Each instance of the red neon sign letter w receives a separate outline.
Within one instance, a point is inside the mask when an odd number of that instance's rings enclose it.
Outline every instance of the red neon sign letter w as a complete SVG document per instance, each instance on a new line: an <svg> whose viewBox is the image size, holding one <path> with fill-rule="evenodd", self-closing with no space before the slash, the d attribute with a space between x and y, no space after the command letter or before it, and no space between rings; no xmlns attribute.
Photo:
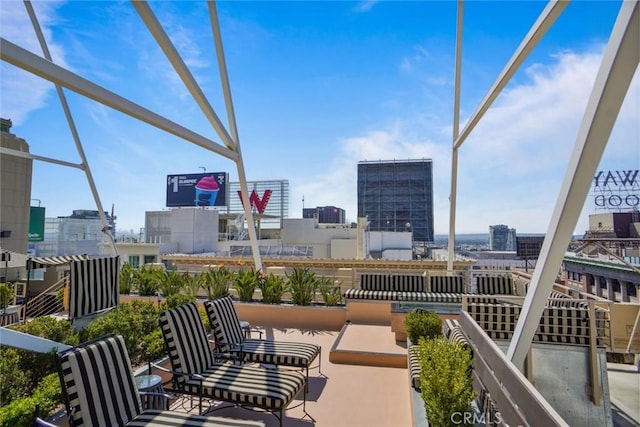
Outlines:
<svg viewBox="0 0 640 427"><path fill-rule="evenodd" d="M250 206L257 208L258 213L263 214L265 210L273 190L267 189L265 191L262 198L259 197L255 189L250 193ZM244 206L241 192L239 189L237 192L240 199Z"/></svg>

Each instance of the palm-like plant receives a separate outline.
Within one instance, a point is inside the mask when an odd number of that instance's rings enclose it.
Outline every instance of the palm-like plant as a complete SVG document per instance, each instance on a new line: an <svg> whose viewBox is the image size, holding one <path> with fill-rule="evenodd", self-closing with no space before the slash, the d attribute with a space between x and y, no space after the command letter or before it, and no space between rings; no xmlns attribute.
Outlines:
<svg viewBox="0 0 640 427"><path fill-rule="evenodd" d="M292 274L286 273L288 287L290 290L292 297L292 302L297 305L309 305L313 302L318 285L318 280L314 272L310 271L309 268L294 267Z"/></svg>
<svg viewBox="0 0 640 427"><path fill-rule="evenodd" d="M130 294L132 289L133 283L133 276L134 268L127 262L125 262L122 267L120 271L120 287L119 292L126 295Z"/></svg>
<svg viewBox="0 0 640 427"><path fill-rule="evenodd" d="M258 285L260 278L259 274L252 269L246 270L243 269L238 271L233 279L234 287L238 294L240 301L245 302L251 302L256 288Z"/></svg>
<svg viewBox="0 0 640 427"><path fill-rule="evenodd" d="M199 279L200 284L206 290L208 299L214 299L230 295L229 294L229 288L233 278L233 273L225 267L221 266L222 267L212 268L200 274Z"/></svg>
<svg viewBox="0 0 640 427"><path fill-rule="evenodd" d="M342 302L342 296L340 287L340 283L336 285L333 278L327 277L321 277L319 280L318 290L322 295L323 300L326 306L336 306Z"/></svg>
<svg viewBox="0 0 640 427"><path fill-rule="evenodd" d="M159 281L158 285L158 289L164 297L168 297L180 293L185 283L185 274L188 278L189 274L188 271L182 275L175 270L167 271L163 271L161 270L158 274Z"/></svg>
<svg viewBox="0 0 640 427"><path fill-rule="evenodd" d="M159 270L143 266L133 271L133 284L137 289L140 296L153 296L157 293L160 280L159 277L160 270Z"/></svg>
<svg viewBox="0 0 640 427"><path fill-rule="evenodd" d="M262 277L258 284L258 288L261 290L262 296L262 300L264 303L275 304L281 303L283 294L288 290L287 283L283 277L275 276L272 272L268 276Z"/></svg>

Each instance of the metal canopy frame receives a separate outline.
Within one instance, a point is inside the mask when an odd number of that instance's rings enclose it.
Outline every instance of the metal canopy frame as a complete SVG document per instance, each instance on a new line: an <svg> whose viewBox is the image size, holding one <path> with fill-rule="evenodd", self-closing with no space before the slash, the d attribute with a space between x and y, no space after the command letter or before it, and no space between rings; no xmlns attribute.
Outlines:
<svg viewBox="0 0 640 427"><path fill-rule="evenodd" d="M176 123L98 85L52 62L49 52L29 0L24 1L44 53L44 58L34 54L0 37L0 59L51 82L55 84L82 162L78 164L34 155L27 155L32 159L46 161L84 170L102 219L105 229L107 224L95 184L62 89L63 87L137 119L233 161L237 168L243 200L249 200L245 171L239 141L216 10L214 1L208 1L209 13L227 112L230 124L231 132L227 131L165 32L146 1L131 1L134 7L168 59L224 144L224 146ZM255 268L261 271L262 263L258 248L257 237L250 204L245 202L243 206L247 220ZM19 153L15 150L3 149L2 153L25 157L25 153ZM112 239L113 248L117 255L115 244Z"/></svg>
<svg viewBox="0 0 640 427"><path fill-rule="evenodd" d="M625 97L628 91L640 58L640 8L638 0L623 1L601 62L600 67L583 118L543 244L515 331L507 353L508 358L521 370L547 300L562 262L563 257L587 197L590 186ZM455 218L457 171L457 151L516 71L569 2L553 0L549 2L462 131L458 136L457 122L459 115L459 70L461 65L462 13L462 0L459 0L456 61L456 74L454 102L454 124L452 166L452 185L450 199L449 257L447 270L452 270L451 266L454 258L455 234Z"/></svg>

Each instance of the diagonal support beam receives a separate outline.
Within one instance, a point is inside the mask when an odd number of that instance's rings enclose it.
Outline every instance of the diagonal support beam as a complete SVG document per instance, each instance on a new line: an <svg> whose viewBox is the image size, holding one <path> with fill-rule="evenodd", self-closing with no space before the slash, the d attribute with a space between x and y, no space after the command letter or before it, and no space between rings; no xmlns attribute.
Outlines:
<svg viewBox="0 0 640 427"><path fill-rule="evenodd" d="M236 142L231 137L225 128L180 55L161 25L146 1L136 1L131 2L136 10L162 50L189 91L196 102L228 149L235 151Z"/></svg>
<svg viewBox="0 0 640 427"><path fill-rule="evenodd" d="M640 60L640 3L636 1L626 1L622 4L608 44L605 50L577 137L575 145L542 248L540 255L507 355L517 367L522 368L526 356L560 267L566 249L583 207L598 166L623 102Z"/></svg>
<svg viewBox="0 0 640 427"><path fill-rule="evenodd" d="M119 255L117 246L112 233L105 231L110 229L97 188L95 181L81 141L72 115L62 87L56 83L55 86L58 97L63 110L78 153L82 161L84 172L97 208L102 225L102 230L110 241L112 250L114 255ZM34 29L45 58L49 61L53 62L45 39L30 0L25 0L24 4Z"/></svg>
<svg viewBox="0 0 640 427"><path fill-rule="evenodd" d="M201 147L234 161L238 159L237 153L207 138L130 101L41 57L0 37L0 59L51 82L56 83L70 90L101 103L114 109Z"/></svg>
<svg viewBox="0 0 640 427"><path fill-rule="evenodd" d="M551 0L545 8L509 61L488 92L462 131L457 137L454 143L454 149L458 149L464 142L489 108L525 60L555 21L563 11L569 2L565 0Z"/></svg>

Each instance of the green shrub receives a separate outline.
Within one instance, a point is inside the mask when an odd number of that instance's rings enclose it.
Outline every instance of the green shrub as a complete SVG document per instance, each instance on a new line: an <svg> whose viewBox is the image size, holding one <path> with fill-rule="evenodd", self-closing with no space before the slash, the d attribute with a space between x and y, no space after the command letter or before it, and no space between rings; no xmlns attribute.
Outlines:
<svg viewBox="0 0 640 427"><path fill-rule="evenodd" d="M13 290L11 286L7 283L0 283L0 309L4 309L5 306L9 304L13 297Z"/></svg>
<svg viewBox="0 0 640 427"><path fill-rule="evenodd" d="M29 371L24 371L20 365L21 354L17 349L6 347L0 347L0 408L6 403L10 402L19 397L30 393L31 391L29 386L30 382L30 378Z"/></svg>
<svg viewBox="0 0 640 427"><path fill-rule="evenodd" d="M172 309L180 306L190 302L196 302L196 298L194 296L185 294L173 294L165 299L165 300L161 305L161 309Z"/></svg>
<svg viewBox="0 0 640 427"><path fill-rule="evenodd" d="M210 268L208 271L200 273L199 277L199 281L202 287L206 290L208 299L212 300L230 295L229 290L230 285L234 276L234 274L224 266L222 266L215 268Z"/></svg>
<svg viewBox="0 0 640 427"><path fill-rule="evenodd" d="M164 356L166 353L162 331L158 328L143 337L141 345L141 360L151 361L156 360Z"/></svg>
<svg viewBox="0 0 640 427"><path fill-rule="evenodd" d="M318 285L318 280L316 277L314 272L312 272L307 268L294 267L294 268L291 274L286 273L288 285L291 293L293 303L297 305L309 305L313 302Z"/></svg>
<svg viewBox="0 0 640 427"><path fill-rule="evenodd" d="M442 320L436 313L419 310L416 310L409 313L405 316L404 323L408 338L409 338L412 343L418 343L420 337L430 339L442 336Z"/></svg>
<svg viewBox="0 0 640 427"><path fill-rule="evenodd" d="M336 306L342 302L342 296L340 287L341 283L337 285L334 284L334 279L327 277L320 277L318 289L322 295L323 301L326 306Z"/></svg>
<svg viewBox="0 0 640 427"><path fill-rule="evenodd" d="M131 293L134 281L133 274L133 267L126 261L122 266L120 270L120 288L119 290L120 294L124 294L127 295Z"/></svg>
<svg viewBox="0 0 640 427"><path fill-rule="evenodd" d="M70 322L66 320L59 320L47 316L34 319L28 322L10 326L14 330L69 345L77 345L79 342L79 335L73 328ZM45 353L38 353L30 351L21 350L17 350L19 357L19 369L23 371L28 377L28 389L25 394L30 394L45 376L53 372L57 371L55 352Z"/></svg>
<svg viewBox="0 0 640 427"><path fill-rule="evenodd" d="M429 425L435 427L442 427L454 425L452 418L453 413L468 413L472 411L471 403L475 396L472 384L471 371L472 358L469 350L440 336L439 338L429 339L421 338L418 342L418 351L420 363L420 378L421 396L424 402ZM455 425L463 425L464 417L455 419L463 423Z"/></svg>
<svg viewBox="0 0 640 427"><path fill-rule="evenodd" d="M237 272L235 276L233 281L235 290L237 291L240 301L245 302L251 302L256 288L258 285L260 278L259 274L252 269L246 270L242 269Z"/></svg>
<svg viewBox="0 0 640 427"><path fill-rule="evenodd" d="M258 284L258 287L262 294L262 301L265 303L274 304L278 304L282 302L282 297L287 290L287 285L284 278L270 273L267 277L262 277Z"/></svg>
<svg viewBox="0 0 640 427"><path fill-rule="evenodd" d="M122 304L110 312L94 320L81 331L80 337L83 342L100 337L107 334L113 333L124 336L125 344L133 364L138 364L146 361L145 350L143 342L144 337L158 329L159 309L154 306L152 302L142 301L137 300L129 304Z"/></svg>
<svg viewBox="0 0 640 427"><path fill-rule="evenodd" d="M0 419L2 426L23 427L28 427L33 426L35 409L38 408L38 412L37 416L43 417L47 417L51 412L62 400L60 381L57 373L53 373L43 378L41 382L31 396L14 399L6 405L0 407Z"/></svg>

